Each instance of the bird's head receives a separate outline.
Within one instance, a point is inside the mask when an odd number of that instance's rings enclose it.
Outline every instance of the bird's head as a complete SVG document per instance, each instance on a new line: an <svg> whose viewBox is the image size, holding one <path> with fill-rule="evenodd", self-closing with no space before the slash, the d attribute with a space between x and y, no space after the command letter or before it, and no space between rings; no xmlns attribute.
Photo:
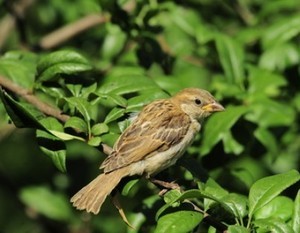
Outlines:
<svg viewBox="0 0 300 233"><path fill-rule="evenodd" d="M181 91L171 98L171 101L175 103L177 105L187 114L194 119L200 121L215 112L223 111L225 110L223 106L217 102L213 96L207 91L202 89L194 88L186 88Z"/></svg>

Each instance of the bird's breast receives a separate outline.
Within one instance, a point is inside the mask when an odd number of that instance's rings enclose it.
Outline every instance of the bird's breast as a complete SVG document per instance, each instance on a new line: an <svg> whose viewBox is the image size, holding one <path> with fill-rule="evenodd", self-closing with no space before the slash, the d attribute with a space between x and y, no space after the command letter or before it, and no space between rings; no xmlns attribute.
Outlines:
<svg viewBox="0 0 300 233"><path fill-rule="evenodd" d="M131 175L135 175L138 174L140 175L145 174L148 176L158 173L176 163L176 162L183 154L187 148L193 141L195 136L199 131L201 126L200 125L197 121L193 120L192 121L192 122L187 132L187 133L181 141L177 144L164 151L158 153L152 156L140 161L133 164L131 171Z"/></svg>

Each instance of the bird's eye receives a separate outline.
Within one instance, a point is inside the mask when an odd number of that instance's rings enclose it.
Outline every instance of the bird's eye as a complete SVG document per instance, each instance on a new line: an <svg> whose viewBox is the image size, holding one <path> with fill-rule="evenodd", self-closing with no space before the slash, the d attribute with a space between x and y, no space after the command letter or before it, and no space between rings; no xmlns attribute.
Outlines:
<svg viewBox="0 0 300 233"><path fill-rule="evenodd" d="M200 99L196 98L195 100L195 104L200 105L202 103Z"/></svg>

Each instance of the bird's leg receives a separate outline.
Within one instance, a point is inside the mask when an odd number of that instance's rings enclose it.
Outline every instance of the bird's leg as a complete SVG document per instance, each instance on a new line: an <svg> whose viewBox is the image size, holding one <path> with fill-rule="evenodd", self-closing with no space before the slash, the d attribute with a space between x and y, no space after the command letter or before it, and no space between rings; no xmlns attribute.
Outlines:
<svg viewBox="0 0 300 233"><path fill-rule="evenodd" d="M174 182L176 181L168 182L156 179L151 177L147 177L147 179L151 182L156 185L158 185L164 188L165 189L162 189L159 193L160 196L163 196L167 191L171 189L171 190L175 189L181 191L181 187L176 183Z"/></svg>
<svg viewBox="0 0 300 233"><path fill-rule="evenodd" d="M167 189L175 189L180 190L180 186L176 183L174 182L176 181L168 182L164 181L153 178L149 178L149 180L153 183L158 185Z"/></svg>

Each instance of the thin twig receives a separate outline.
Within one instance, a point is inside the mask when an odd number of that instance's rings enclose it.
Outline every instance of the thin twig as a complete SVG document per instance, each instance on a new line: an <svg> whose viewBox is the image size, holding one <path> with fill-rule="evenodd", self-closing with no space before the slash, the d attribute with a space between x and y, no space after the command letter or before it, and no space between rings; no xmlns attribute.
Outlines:
<svg viewBox="0 0 300 233"><path fill-rule="evenodd" d="M8 14L2 18L0 22L0 49L2 48L11 32L12 32L15 26L15 21L14 17Z"/></svg>
<svg viewBox="0 0 300 233"><path fill-rule="evenodd" d="M38 44L38 47L44 50L52 49L53 48L59 46L59 45L73 37L90 28L104 23L108 21L109 20L109 16L105 14L93 14L84 17L75 22L71 23L60 28L50 33L42 38Z"/></svg>
<svg viewBox="0 0 300 233"><path fill-rule="evenodd" d="M28 90L14 83L10 80L2 76L0 76L0 86L5 87L3 88L7 89L21 97L29 103L33 105L38 109L45 114L49 116L52 116L63 122L65 122L71 117L62 113L61 110L58 109L44 102L39 99Z"/></svg>

